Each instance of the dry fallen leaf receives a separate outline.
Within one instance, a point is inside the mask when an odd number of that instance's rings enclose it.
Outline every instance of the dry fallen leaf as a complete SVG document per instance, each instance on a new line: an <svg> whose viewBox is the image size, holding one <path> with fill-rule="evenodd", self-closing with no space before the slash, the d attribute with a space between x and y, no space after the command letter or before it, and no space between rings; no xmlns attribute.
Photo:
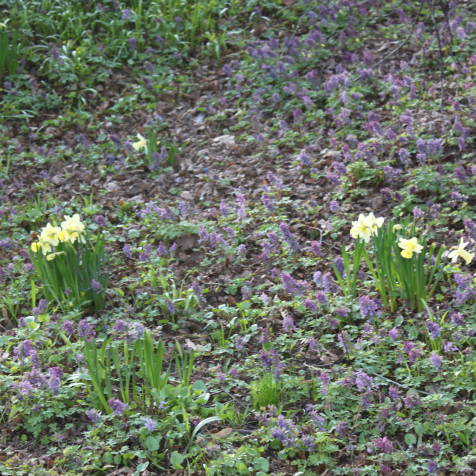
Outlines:
<svg viewBox="0 0 476 476"><path fill-rule="evenodd" d="M225 428L215 433L212 433L211 436L215 439L220 439L225 438L231 434L233 430L232 428L228 427Z"/></svg>

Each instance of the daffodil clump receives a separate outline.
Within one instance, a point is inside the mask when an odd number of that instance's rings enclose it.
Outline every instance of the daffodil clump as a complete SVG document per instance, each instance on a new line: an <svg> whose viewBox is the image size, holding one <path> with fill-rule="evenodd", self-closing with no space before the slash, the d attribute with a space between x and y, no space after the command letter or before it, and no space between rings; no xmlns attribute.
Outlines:
<svg viewBox="0 0 476 476"><path fill-rule="evenodd" d="M350 234L356 241L352 258L344 248L343 253L344 273L333 267L338 281L345 293L355 296L360 264L363 258L372 276L383 303L393 312L400 298L404 300L417 310L422 310L426 302L432 295L442 275L442 271L439 266L444 253L444 246L438 246L434 244L428 244L424 238L417 238L415 225L386 223L384 217L377 218L372 212L367 215L360 214L357 221L352 222ZM470 264L474 257L474 253L469 252L466 248L470 244L461 239L459 245L451 247L446 255L455 265L461 257L466 264Z"/></svg>
<svg viewBox="0 0 476 476"><path fill-rule="evenodd" d="M104 305L105 280L101 269L104 261L104 242L102 237L94 237L87 234L86 227L80 218L79 213L72 216L65 216L59 226L49 223L41 229L38 239L30 245L31 259L38 277L43 286L43 292L48 301L61 305L67 304L82 308L101 309Z"/></svg>
<svg viewBox="0 0 476 476"><path fill-rule="evenodd" d="M64 216L64 220L61 224L61 226L54 226L50 223L43 227L39 236L39 239L31 244L31 250L35 253L41 252L45 255L47 260L50 261L64 252L63 251L51 252L61 243L69 243L74 244L77 240L83 243L85 240L84 235L85 225L81 222L79 214L74 214L72 217L68 216Z"/></svg>

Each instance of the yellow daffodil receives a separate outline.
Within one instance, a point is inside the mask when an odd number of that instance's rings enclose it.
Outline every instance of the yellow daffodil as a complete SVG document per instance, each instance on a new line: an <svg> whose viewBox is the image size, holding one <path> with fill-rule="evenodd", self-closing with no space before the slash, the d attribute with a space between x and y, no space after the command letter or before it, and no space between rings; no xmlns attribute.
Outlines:
<svg viewBox="0 0 476 476"><path fill-rule="evenodd" d="M372 212L367 216L360 214L357 221L352 222L352 227L350 231L351 236L355 239L360 238L367 243L370 241L371 236L376 234L379 228L383 225L384 217L376 218Z"/></svg>
<svg viewBox="0 0 476 476"><path fill-rule="evenodd" d="M137 134L137 138L140 139L136 142L132 143L132 147L137 151L139 151L143 149L147 149L147 140L141 134Z"/></svg>
<svg viewBox="0 0 476 476"><path fill-rule="evenodd" d="M408 239L401 238L398 243L398 245L401 249L402 247L401 256L408 259L412 258L414 253L417 254L421 252L423 248L418 242L416 237Z"/></svg>
<svg viewBox="0 0 476 476"><path fill-rule="evenodd" d="M51 247L49 243L39 240L41 241L33 242L31 245L31 250L35 253L42 251L44 255L45 255L50 252L52 248Z"/></svg>
<svg viewBox="0 0 476 476"><path fill-rule="evenodd" d="M31 245L31 250L35 253L41 251L42 247L40 243L41 242L33 242Z"/></svg>
<svg viewBox="0 0 476 476"><path fill-rule="evenodd" d="M450 249L453 250L447 255L452 261L452 263L456 263L460 257L465 261L467 265L470 264L475 254L467 251L465 249L469 242L464 242L462 237L458 246L454 246Z"/></svg>
<svg viewBox="0 0 476 476"><path fill-rule="evenodd" d="M45 243L51 246L57 246L59 242L58 233L61 232L61 228L56 226L52 226L49 222L44 228L42 228L40 236L40 241L41 243Z"/></svg>
<svg viewBox="0 0 476 476"><path fill-rule="evenodd" d="M398 224L395 224L393 227L393 232L396 232L401 230L402 229L402 225Z"/></svg>
<svg viewBox="0 0 476 476"><path fill-rule="evenodd" d="M63 236L63 241L70 241L73 243L79 238L81 233L83 232L85 228L84 224L80 220L79 214L74 214L72 217L68 216L64 216L64 220L61 224L61 230L63 233L62 238Z"/></svg>

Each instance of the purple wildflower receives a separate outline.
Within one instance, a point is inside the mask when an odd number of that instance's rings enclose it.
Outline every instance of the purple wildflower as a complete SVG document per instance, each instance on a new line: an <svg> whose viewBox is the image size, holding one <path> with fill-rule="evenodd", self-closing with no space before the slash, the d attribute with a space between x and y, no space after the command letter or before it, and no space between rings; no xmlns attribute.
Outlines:
<svg viewBox="0 0 476 476"><path fill-rule="evenodd" d="M83 319L79 321L78 328L78 336L85 339L89 341L93 339L96 335L95 329L93 325L90 324L87 320L88 319Z"/></svg>
<svg viewBox="0 0 476 476"><path fill-rule="evenodd" d="M123 333L127 332L129 328L128 324L124 321L120 319L117 319L113 327L113 331L117 333Z"/></svg>
<svg viewBox="0 0 476 476"><path fill-rule="evenodd" d="M314 441L312 437L308 435L306 435L301 438L302 443L305 447L308 452L313 452L315 445Z"/></svg>
<svg viewBox="0 0 476 476"><path fill-rule="evenodd" d="M41 299L38 304L38 306L33 308L32 311L33 315L39 315L44 313L47 307L47 303L48 304L46 299Z"/></svg>
<svg viewBox="0 0 476 476"><path fill-rule="evenodd" d="M310 247L310 251L316 256L322 256L321 245L321 243L317 241L312 241Z"/></svg>
<svg viewBox="0 0 476 476"><path fill-rule="evenodd" d="M438 467L437 463L434 460L430 460L428 463L428 470L429 474L437 474L438 472Z"/></svg>
<svg viewBox="0 0 476 476"><path fill-rule="evenodd" d="M282 222L279 226L281 232L283 236L284 241L287 243L290 248L292 252L299 252L301 248L301 247L298 241L295 237L290 231L289 227L286 223Z"/></svg>
<svg viewBox="0 0 476 476"><path fill-rule="evenodd" d="M403 398L404 405L409 409L411 409L421 404L422 403L418 395L414 394L410 394Z"/></svg>
<svg viewBox="0 0 476 476"><path fill-rule="evenodd" d="M49 379L47 383L48 388L54 392L57 392L60 387L61 384L60 379L62 375L62 370L58 367L52 367L48 369L49 377Z"/></svg>
<svg viewBox="0 0 476 476"><path fill-rule="evenodd" d="M315 311L317 310L317 307L315 303L310 299L305 299L304 301L304 305L308 310Z"/></svg>
<svg viewBox="0 0 476 476"><path fill-rule="evenodd" d="M378 437L380 438L376 438L373 442L376 448L383 452L384 453L392 453L393 451L393 445L391 441L386 437Z"/></svg>
<svg viewBox="0 0 476 476"><path fill-rule="evenodd" d="M369 317L373 317L378 316L380 313L379 307L380 308L379 304L377 300L373 300L367 296L362 296L359 298L360 310L361 313L364 318Z"/></svg>
<svg viewBox="0 0 476 476"><path fill-rule="evenodd" d="M327 297L325 292L323 291L318 291L316 294L316 299L319 303L323 305L327 304Z"/></svg>
<svg viewBox="0 0 476 476"><path fill-rule="evenodd" d="M373 384L373 379L363 371L359 370L359 371L355 373L355 383L357 387L357 389L361 392L365 390L367 390L371 388Z"/></svg>
<svg viewBox="0 0 476 476"><path fill-rule="evenodd" d="M127 258L131 259L132 258L131 247L129 244L125 244L123 247L123 252Z"/></svg>
<svg viewBox="0 0 476 476"><path fill-rule="evenodd" d="M100 282L95 279L92 279L90 285L91 283L91 289L95 292L99 292L102 288L102 286Z"/></svg>
<svg viewBox="0 0 476 476"><path fill-rule="evenodd" d="M407 354L409 358L410 362L414 363L419 356L420 355L420 351L413 343L409 341L405 341L403 345L404 345L404 350Z"/></svg>
<svg viewBox="0 0 476 476"><path fill-rule="evenodd" d="M341 276L344 276L345 274L345 267L343 259L341 257L337 257L334 261L334 263L337 269Z"/></svg>
<svg viewBox="0 0 476 476"><path fill-rule="evenodd" d="M97 410L93 409L89 410L88 409L85 413L87 417L91 422L95 424L99 422L100 418L100 414Z"/></svg>
<svg viewBox="0 0 476 476"><path fill-rule="evenodd" d="M390 398L393 400L397 400L400 396L400 392L396 386L390 386L389 389L388 393Z"/></svg>
<svg viewBox="0 0 476 476"><path fill-rule="evenodd" d="M453 324L461 326L465 324L465 321L463 315L459 312L451 312L449 315L450 320Z"/></svg>
<svg viewBox="0 0 476 476"><path fill-rule="evenodd" d="M70 337L75 331L75 326L73 322L69 320L67 320L63 323L62 328L62 329L66 336Z"/></svg>
<svg viewBox="0 0 476 476"><path fill-rule="evenodd" d="M340 422L339 422L336 427L336 431L339 437L339 438L343 439L345 435L346 431L348 427L348 423L344 421Z"/></svg>
<svg viewBox="0 0 476 476"><path fill-rule="evenodd" d="M441 368L442 364L442 358L435 352L433 352L430 357L430 360L436 371L439 372Z"/></svg>
<svg viewBox="0 0 476 476"><path fill-rule="evenodd" d="M288 333L296 329L296 327L293 319L290 315L286 313L283 318L282 325L284 331Z"/></svg>
<svg viewBox="0 0 476 476"><path fill-rule="evenodd" d="M394 341L398 339L399 335L399 330L395 327L388 331L388 336Z"/></svg>
<svg viewBox="0 0 476 476"><path fill-rule="evenodd" d="M112 399L108 400L108 403L111 408L116 415L120 415L124 413L128 407L129 406L121 401L122 400L116 399Z"/></svg>
<svg viewBox="0 0 476 476"><path fill-rule="evenodd" d="M157 424L155 421L148 417L147 416L144 420L144 425L147 430L147 431L152 432L156 429L157 425Z"/></svg>
<svg viewBox="0 0 476 476"><path fill-rule="evenodd" d="M433 340L437 339L440 336L441 332L441 328L434 321L428 320L426 323L427 329L430 335Z"/></svg>
<svg viewBox="0 0 476 476"><path fill-rule="evenodd" d="M303 291L301 283L300 283L293 278L290 274L286 272L282 272L280 276L282 284L283 287L286 292L293 295L302 295Z"/></svg>

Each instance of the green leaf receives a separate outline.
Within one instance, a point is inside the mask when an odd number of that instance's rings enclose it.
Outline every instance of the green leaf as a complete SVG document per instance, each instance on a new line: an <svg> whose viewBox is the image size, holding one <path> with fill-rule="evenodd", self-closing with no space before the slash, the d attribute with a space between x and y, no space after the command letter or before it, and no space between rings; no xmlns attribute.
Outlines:
<svg viewBox="0 0 476 476"><path fill-rule="evenodd" d="M148 450L153 452L158 450L160 446L160 442L161 438L160 436L148 436L145 441L145 445Z"/></svg>
<svg viewBox="0 0 476 476"><path fill-rule="evenodd" d="M396 327L400 326L403 322L404 321L403 316L399 316L395 319L394 324L395 328Z"/></svg>
<svg viewBox="0 0 476 476"><path fill-rule="evenodd" d="M410 433L409 433L405 435L404 439L408 446L411 446L416 444L417 440L414 434Z"/></svg>
<svg viewBox="0 0 476 476"><path fill-rule="evenodd" d="M147 469L147 468L149 465L149 461L147 461L140 464L136 467L137 472L142 472Z"/></svg>
<svg viewBox="0 0 476 476"><path fill-rule="evenodd" d="M175 451L171 453L170 461L174 469L183 469L182 462L184 461L185 457L185 456Z"/></svg>
<svg viewBox="0 0 476 476"><path fill-rule="evenodd" d="M254 463L254 468L257 470L265 472L269 471L269 463L267 459L262 457L259 457Z"/></svg>

